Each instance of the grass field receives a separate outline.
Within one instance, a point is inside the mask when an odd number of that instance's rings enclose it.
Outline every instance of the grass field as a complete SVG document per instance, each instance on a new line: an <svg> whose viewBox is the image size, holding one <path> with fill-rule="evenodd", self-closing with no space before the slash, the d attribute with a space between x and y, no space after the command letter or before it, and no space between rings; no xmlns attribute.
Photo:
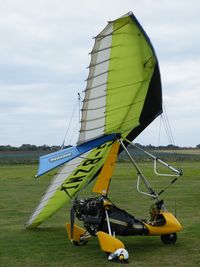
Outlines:
<svg viewBox="0 0 200 267"><path fill-rule="evenodd" d="M1 212L0 223L0 266L32 267L39 266L84 266L119 266L119 264L108 262L104 253L100 251L98 240L95 238L91 239L86 246L80 247L74 247L68 240L65 229L65 223L68 218L70 203L69 203L45 223L35 230L26 230L24 224L33 209L34 209L51 178L49 174L37 180L33 178L37 168L37 165L0 165L0 208ZM175 202L176 200L177 216L183 226L183 231L179 233L177 243L173 246L166 246L162 244L159 237L119 237L125 244L130 256L130 262L125 266L200 266L200 211L199 207L200 201L200 166L199 162L188 162L186 161L181 164L184 171L184 176L163 195L166 205L169 210L174 211ZM149 207L153 202L147 197L140 195L136 190L136 175L134 170L130 164L126 163L119 163L116 168L114 176L111 185L109 196L114 203L134 215L139 217L148 218L149 214ZM165 178L157 178L151 177L150 181L154 187L158 189L168 182ZM151 175L150 170L152 166L148 163L143 163L143 168L147 176ZM89 186L83 194L88 195L90 190Z"/></svg>

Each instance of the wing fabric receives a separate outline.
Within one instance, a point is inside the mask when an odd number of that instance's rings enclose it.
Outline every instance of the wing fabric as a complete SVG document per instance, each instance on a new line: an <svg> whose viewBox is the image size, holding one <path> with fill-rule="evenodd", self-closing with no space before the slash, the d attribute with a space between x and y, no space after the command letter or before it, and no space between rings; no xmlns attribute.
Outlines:
<svg viewBox="0 0 200 267"><path fill-rule="evenodd" d="M81 157L78 157L67 163L63 165L55 176L41 200L38 206L33 213L30 218L26 223L26 227L30 229L35 228L40 224L51 216L71 198L63 191L61 191L61 186L65 186L70 196L75 196L80 189L92 179L103 165L110 150L112 145L113 141L111 141L106 143L102 144L90 151L81 155Z"/></svg>
<svg viewBox="0 0 200 267"><path fill-rule="evenodd" d="M83 104L81 129L78 142L79 144L106 134L113 133L121 133L124 137L131 133L135 137L153 120L162 112L162 101L160 76L157 59L154 50L148 37L134 15L130 13L114 21L110 22L100 34L95 37L95 42L94 47L91 53L91 60Z"/></svg>

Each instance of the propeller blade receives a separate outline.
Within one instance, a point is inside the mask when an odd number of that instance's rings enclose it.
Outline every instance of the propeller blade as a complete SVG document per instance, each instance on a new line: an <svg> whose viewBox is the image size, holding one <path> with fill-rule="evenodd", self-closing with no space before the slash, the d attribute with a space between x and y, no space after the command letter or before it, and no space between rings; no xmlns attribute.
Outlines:
<svg viewBox="0 0 200 267"><path fill-rule="evenodd" d="M72 241L73 239L74 228L75 216L75 210L73 205L70 211L70 227L71 225L70 232L71 232L70 235Z"/></svg>

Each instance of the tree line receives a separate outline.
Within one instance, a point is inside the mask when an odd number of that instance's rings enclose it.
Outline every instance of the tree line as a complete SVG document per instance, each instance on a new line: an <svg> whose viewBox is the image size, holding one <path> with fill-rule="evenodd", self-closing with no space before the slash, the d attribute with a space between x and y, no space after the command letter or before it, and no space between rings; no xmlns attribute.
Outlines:
<svg viewBox="0 0 200 267"><path fill-rule="evenodd" d="M0 151L56 151L61 149L61 146L56 145L50 146L43 144L45 145L36 146L38 145L24 144L20 145L22 146L17 147L9 145L0 145ZM71 147L69 146L65 146L64 148Z"/></svg>
<svg viewBox="0 0 200 267"><path fill-rule="evenodd" d="M24 144L20 145L22 146L17 147L9 145L0 145L0 151L57 151L61 149L61 146L56 145L50 146L43 144L45 145L36 146L38 145ZM150 144L148 145L142 145L137 143L136 145L144 149L165 149L193 149L195 148L200 149L200 144L199 144L195 147L183 147L175 146L171 144L164 146L155 146ZM64 148L71 147L69 146L65 146Z"/></svg>

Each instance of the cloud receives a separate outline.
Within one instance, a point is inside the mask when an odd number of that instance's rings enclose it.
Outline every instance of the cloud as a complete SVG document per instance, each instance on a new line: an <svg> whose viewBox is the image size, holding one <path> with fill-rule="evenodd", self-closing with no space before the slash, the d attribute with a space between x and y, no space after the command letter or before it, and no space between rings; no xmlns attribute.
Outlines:
<svg viewBox="0 0 200 267"><path fill-rule="evenodd" d="M177 136L183 145L196 145L199 141L196 122L200 116L199 105L199 88L198 68L200 61L200 56L198 44L200 40L199 29L199 10L200 4L198 0L180 1L164 0L160 1L146 0L137 1L104 0L100 2L96 0L77 0L72 2L61 0L56 2L52 0L25 0L9 0L1 2L0 17L0 34L1 38L0 47L0 119L1 127L0 136L1 144L21 145L22 143L43 144L57 144L61 143L77 99L77 93L85 89L85 80L89 71L85 68L89 65L90 58L88 54L91 50L95 41L91 39L105 26L107 21L114 19L132 10L143 26L150 37L154 46L160 63L163 85L163 94L165 102ZM158 125L152 124L148 131L153 131L146 136L144 131L142 143L149 143ZM78 119L77 113L71 129L71 140L74 144L77 138L74 134ZM186 132L185 125L189 125ZM193 136L192 140L187 136Z"/></svg>

